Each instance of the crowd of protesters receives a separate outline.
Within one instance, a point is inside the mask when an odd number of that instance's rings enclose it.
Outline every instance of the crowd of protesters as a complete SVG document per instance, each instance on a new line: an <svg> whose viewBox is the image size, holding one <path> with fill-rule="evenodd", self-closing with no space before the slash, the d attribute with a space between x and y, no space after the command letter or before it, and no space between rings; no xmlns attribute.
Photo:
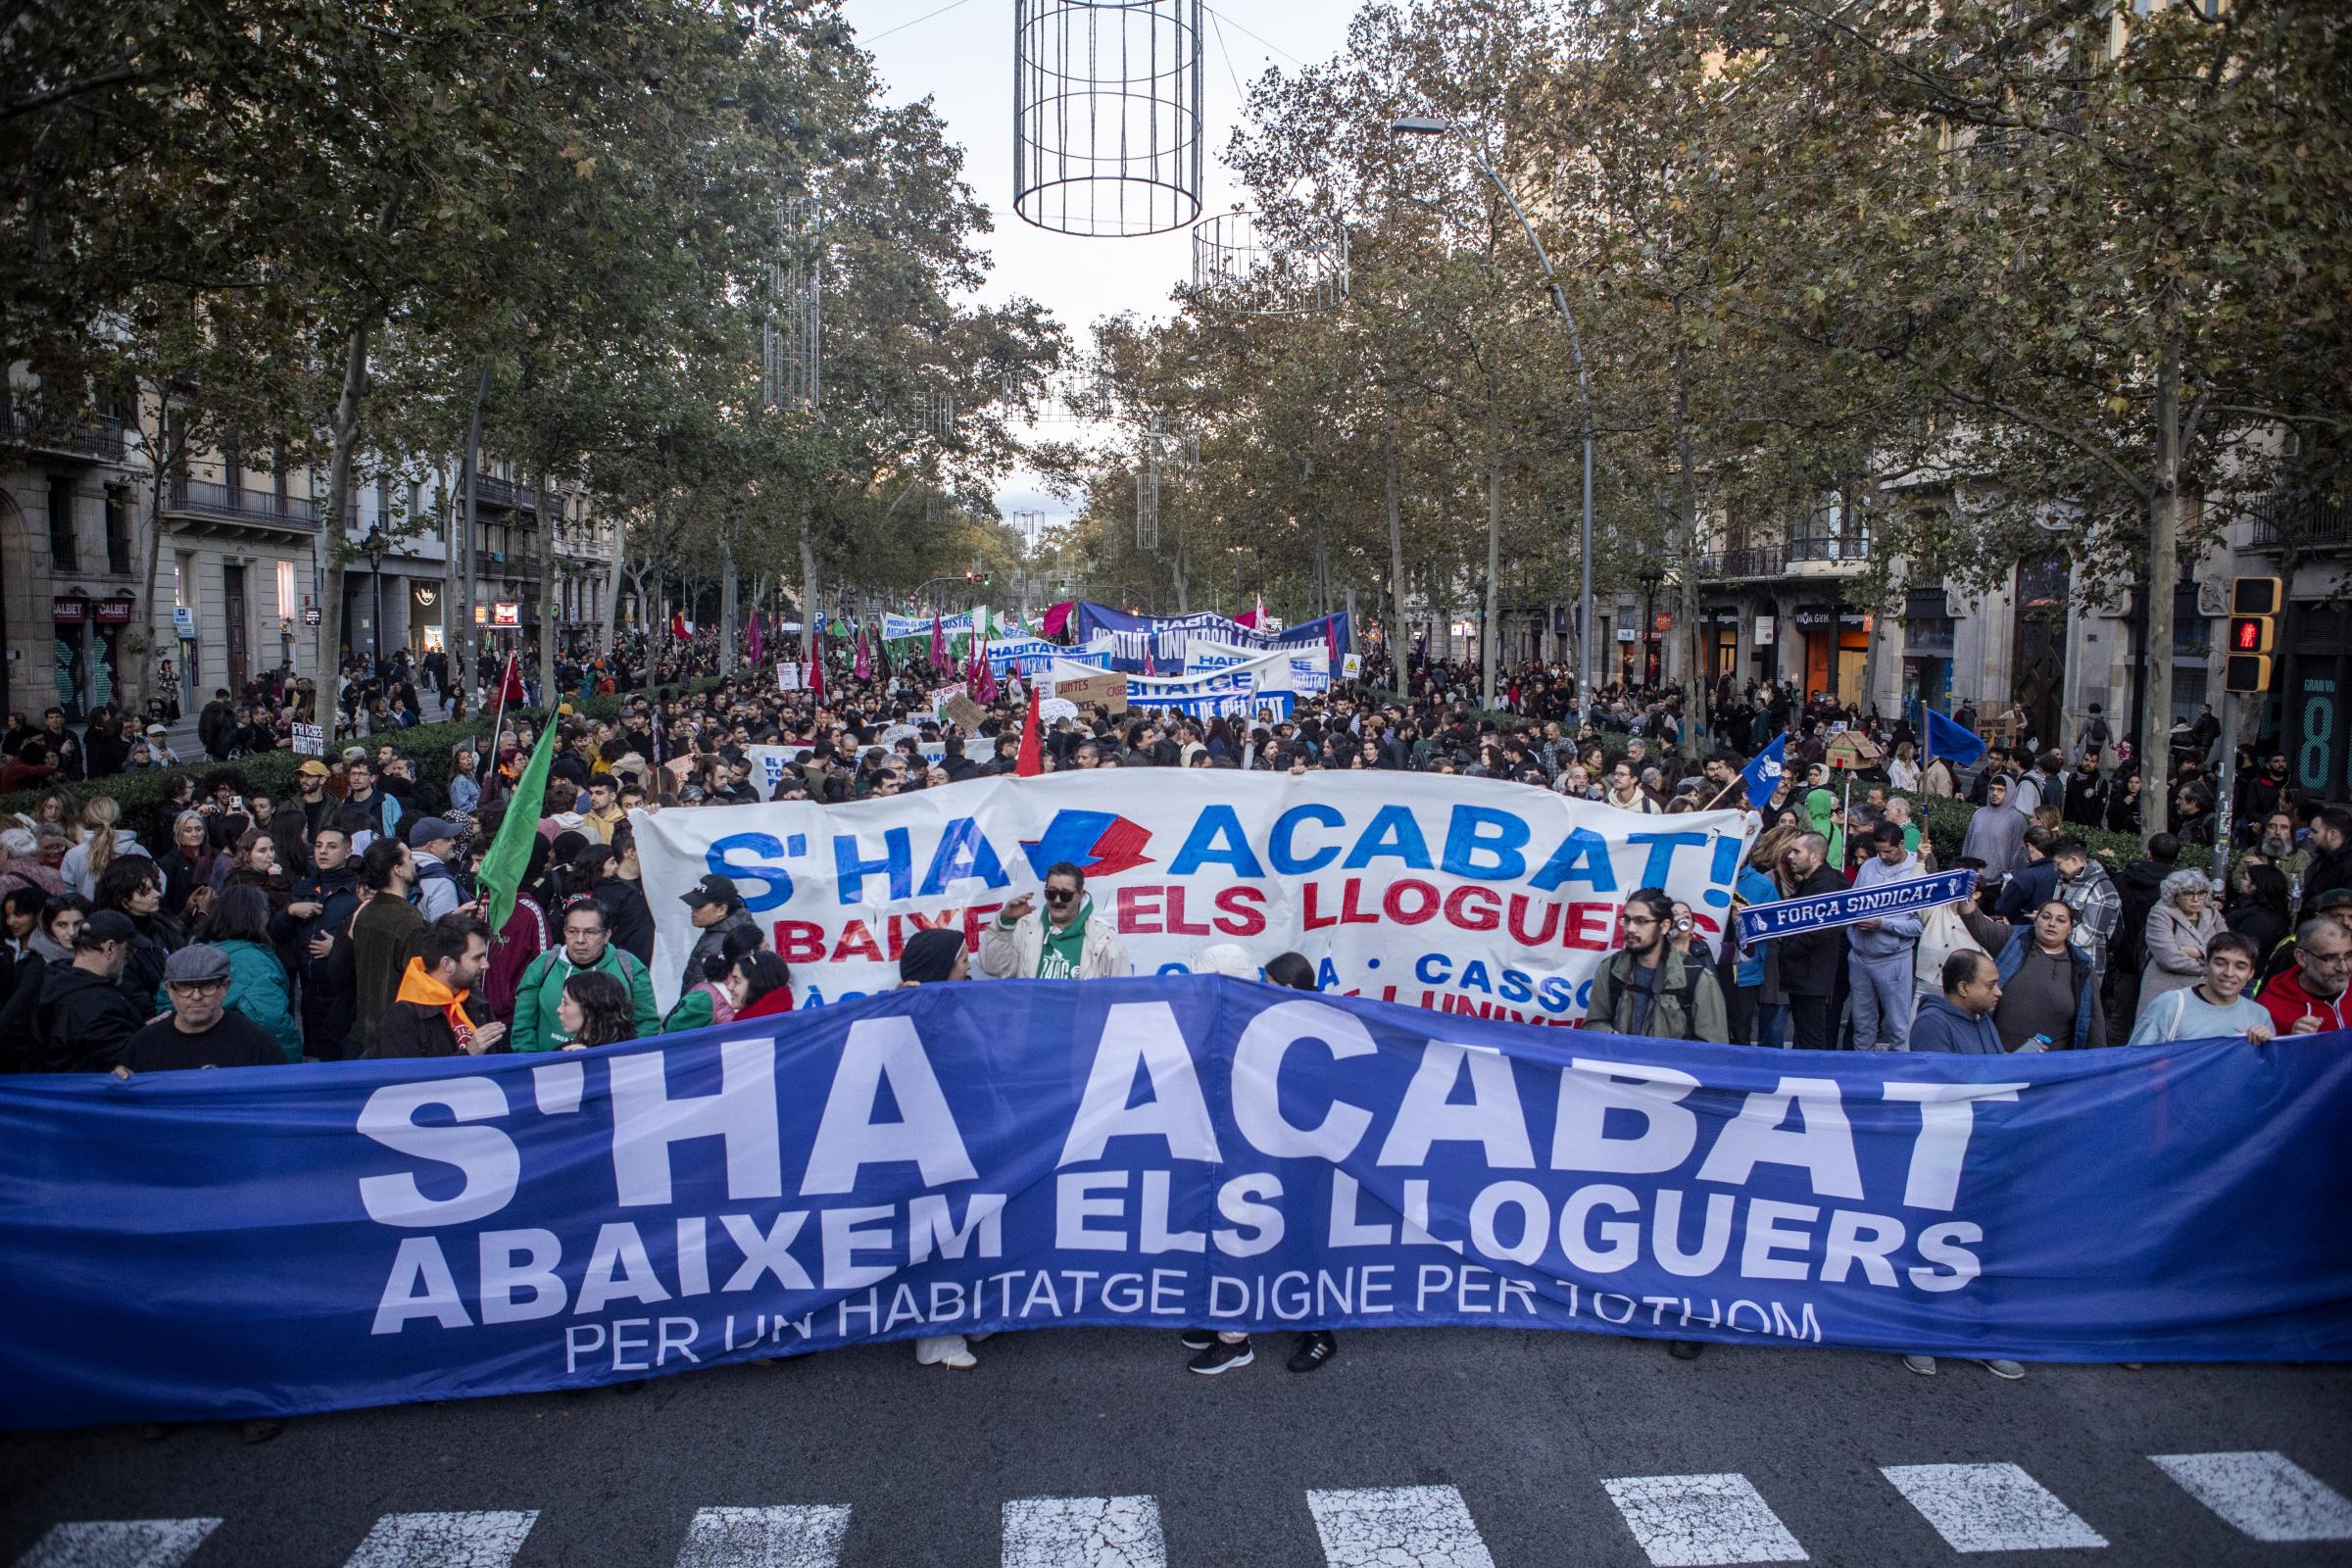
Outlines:
<svg viewBox="0 0 2352 1568"><path fill-rule="evenodd" d="M117 715L101 712L76 736L57 712L12 715L0 748L0 788L43 790L34 808L0 820L0 1065L21 1071L135 1073L296 1061L583 1049L777 1013L793 1006L792 977L728 877L709 874L682 894L696 937L666 1014L657 1006L653 919L629 814L796 799L845 804L1014 772L1026 700L1016 672L967 736L932 714L940 672L918 662L861 680L838 668L823 693L780 690L765 670L696 687L626 691L650 676L689 681L717 663L710 636L665 648L635 639L599 658L562 661L550 770L513 911L490 930L476 876L539 733L526 716L503 725L492 746L426 758L402 745L416 724L481 711L483 701L439 654L351 663L339 677L337 742L300 763L291 791L258 789L239 762L282 749L317 699L302 683L215 700L199 719L203 760L176 759L158 732L124 745ZM1604 687L1587 710L1559 665L1510 670L1499 714L1467 707L1476 672L1416 662L1410 693L1393 698L1348 682L1256 721L1097 710L1054 720L1040 736L1043 769L1402 770L1506 780L1649 816L1730 808L1762 813L1736 894L1741 906L1967 868L1974 890L1950 904L1741 947L1734 924L1648 888L1626 898L1618 942L1592 981L1586 1027L1635 1035L1782 1047L1998 1054L2236 1035L2253 1042L2339 1028L2352 960L2352 810L2310 801L2286 783L2283 757L2232 760L2233 853L2226 888L2181 863L2184 844L2211 845L2219 794L2202 723L2176 732L2175 827L2111 859L2082 835L2138 826L2133 745L2092 714L2065 746L2042 743L2019 710L1987 726L2005 738L1965 768L1922 753L1920 732L1767 683L1710 692L1709 743L1675 689ZM1073 866L1054 867L1039 904L1016 898L969 954L930 932L905 956L906 980L1121 975L1129 959ZM133 812L72 782L159 765L169 771L159 806ZM1247 1363L1247 1339L1196 1335L1197 1371ZM1784 767L1759 808L1742 768L1778 739ZM808 747L773 783L760 776L749 748L767 741ZM1871 737L1875 760L1860 771L1834 771L1832 746L1853 730ZM1240 953L1202 955L1200 967L1256 976L1261 969ZM926 1361L972 1365L968 1345L924 1344ZM1292 1364L1319 1365L1337 1340L1309 1335ZM616 717L585 717L575 704L620 691Z"/></svg>

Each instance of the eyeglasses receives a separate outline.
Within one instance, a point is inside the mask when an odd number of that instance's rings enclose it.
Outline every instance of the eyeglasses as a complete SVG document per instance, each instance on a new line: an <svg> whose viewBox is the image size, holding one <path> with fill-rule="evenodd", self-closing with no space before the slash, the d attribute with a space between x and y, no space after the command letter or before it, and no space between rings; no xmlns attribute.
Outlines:
<svg viewBox="0 0 2352 1568"><path fill-rule="evenodd" d="M175 995L194 998L220 993L226 990L229 982L223 979L194 982L167 982L167 989Z"/></svg>

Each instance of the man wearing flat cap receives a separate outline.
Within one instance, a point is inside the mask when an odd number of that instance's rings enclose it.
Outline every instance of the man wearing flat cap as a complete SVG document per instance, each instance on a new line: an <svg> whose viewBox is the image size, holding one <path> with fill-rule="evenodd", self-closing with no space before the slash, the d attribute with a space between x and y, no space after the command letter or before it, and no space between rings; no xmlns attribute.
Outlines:
<svg viewBox="0 0 2352 1568"><path fill-rule="evenodd" d="M283 1064L285 1057L271 1034L225 1004L230 977L230 956L220 947L199 943L177 950L167 958L163 987L172 1011L139 1028L122 1047L121 1067L134 1073L204 1068Z"/></svg>

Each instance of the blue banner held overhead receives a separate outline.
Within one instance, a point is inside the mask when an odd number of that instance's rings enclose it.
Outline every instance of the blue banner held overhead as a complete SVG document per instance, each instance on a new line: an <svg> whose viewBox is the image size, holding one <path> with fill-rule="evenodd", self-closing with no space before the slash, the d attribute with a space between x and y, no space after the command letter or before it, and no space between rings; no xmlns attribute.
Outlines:
<svg viewBox="0 0 2352 1568"><path fill-rule="evenodd" d="M1739 938L1743 948L1792 934L1855 923L1867 919L1923 910L1966 897L1974 890L1976 872L1967 868L1860 888L1746 906L1737 914Z"/></svg>
<svg viewBox="0 0 2352 1568"><path fill-rule="evenodd" d="M2352 1358L2352 1168L2340 1156L2352 1093L2346 1037L2178 1044L2008 1057L1756 1050L1555 1031L1212 977L954 983L590 1053L0 1080L0 1423L12 1428L253 1416L595 1385L912 1336L1083 1325L1248 1330L1468 1325L2060 1361Z"/></svg>

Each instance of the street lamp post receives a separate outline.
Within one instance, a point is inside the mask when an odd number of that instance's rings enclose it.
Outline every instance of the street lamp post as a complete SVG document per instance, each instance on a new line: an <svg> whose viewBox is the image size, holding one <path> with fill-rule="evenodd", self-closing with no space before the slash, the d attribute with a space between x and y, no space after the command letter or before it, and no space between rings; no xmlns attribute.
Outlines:
<svg viewBox="0 0 2352 1568"><path fill-rule="evenodd" d="M1568 333L1577 381L1582 430L1582 514L1579 612L1579 695L1581 706L1590 713L1596 664L1592 640L1593 609L1592 578L1593 526L1593 423L1588 372L1581 347L1581 335L1546 250L1507 185L1474 146L1466 146L1472 161L1502 195L1536 251L1553 300ZM1454 128L1448 122L1429 116L1404 116L1391 122L1392 132L1443 136Z"/></svg>
<svg viewBox="0 0 2352 1568"><path fill-rule="evenodd" d="M381 662L381 563L388 549L388 540L379 525L372 525L361 544L362 552L369 562L372 611L370 646L371 660L380 670Z"/></svg>

